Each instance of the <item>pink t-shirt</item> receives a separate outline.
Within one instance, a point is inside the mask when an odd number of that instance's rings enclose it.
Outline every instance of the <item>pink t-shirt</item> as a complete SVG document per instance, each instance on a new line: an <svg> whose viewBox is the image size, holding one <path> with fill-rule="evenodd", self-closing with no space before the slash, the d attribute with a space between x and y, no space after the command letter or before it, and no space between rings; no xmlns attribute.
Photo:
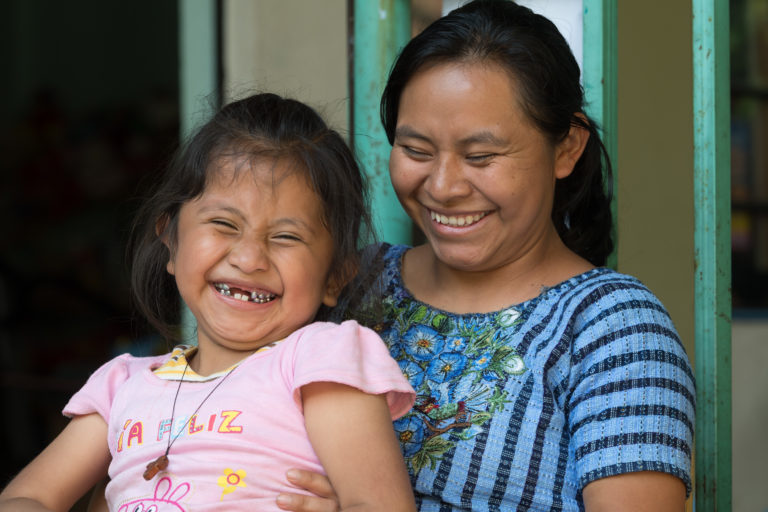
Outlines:
<svg viewBox="0 0 768 512"><path fill-rule="evenodd" d="M355 387L369 394L386 394L393 420L400 417L412 407L416 395L377 334L352 321L339 324L315 323L298 330L273 348L253 354L243 361L212 394L188 423L189 416L220 380L182 383L176 403L174 425L170 424L172 406L179 382L160 379L151 372L167 360L169 355L139 358L124 354L107 363L95 372L64 408L64 415L71 416L98 413L109 423L108 443L112 458L106 495L111 510L121 512L145 511L155 504L157 511L256 510L276 510L275 497L282 492L301 492L287 483L285 473L290 467L325 473L308 439L304 424L300 387L313 382L335 382ZM147 464L165 452L169 436L173 436L184 428L171 447L168 468L147 482L142 476Z"/></svg>

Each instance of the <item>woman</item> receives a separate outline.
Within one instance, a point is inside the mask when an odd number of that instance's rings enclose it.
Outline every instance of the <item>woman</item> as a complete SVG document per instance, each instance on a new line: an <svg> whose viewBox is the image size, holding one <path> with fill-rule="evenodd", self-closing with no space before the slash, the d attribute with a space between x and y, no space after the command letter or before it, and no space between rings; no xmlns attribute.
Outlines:
<svg viewBox="0 0 768 512"><path fill-rule="evenodd" d="M381 102L382 121L392 148L389 174L401 203L427 240L418 247L379 245L366 250L366 265L331 316L336 320L354 318L380 332L418 394L415 408L395 424L421 511L465 510L682 510L691 486L690 471L694 416L694 382L688 359L668 314L653 294L634 278L601 267L612 249L608 186L610 167L594 122L584 113L578 66L565 40L550 21L511 1L475 0L433 23L403 49L390 74ZM299 511L336 510L329 482L316 475L292 470L290 481L328 499L283 495L277 499L282 509Z"/></svg>

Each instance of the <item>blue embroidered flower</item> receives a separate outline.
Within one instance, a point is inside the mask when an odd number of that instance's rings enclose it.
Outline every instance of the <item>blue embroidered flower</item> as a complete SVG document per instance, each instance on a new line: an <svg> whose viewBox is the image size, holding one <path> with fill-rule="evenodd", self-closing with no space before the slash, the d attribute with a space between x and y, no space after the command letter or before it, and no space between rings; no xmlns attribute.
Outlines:
<svg viewBox="0 0 768 512"><path fill-rule="evenodd" d="M459 352L463 350L466 346L467 342L466 338L455 336L450 336L445 339L445 348L450 352Z"/></svg>
<svg viewBox="0 0 768 512"><path fill-rule="evenodd" d="M407 330L402 336L402 343L406 353L416 359L425 361L430 360L443 349L444 339L432 328L422 325L415 325Z"/></svg>
<svg viewBox="0 0 768 512"><path fill-rule="evenodd" d="M464 355L457 353L442 353L430 362L426 370L428 379L436 383L441 383L451 379L461 374L465 367L467 359Z"/></svg>
<svg viewBox="0 0 768 512"><path fill-rule="evenodd" d="M421 448L424 437L423 422L417 415L409 414L395 421L394 426L401 446L404 457L409 457L417 453Z"/></svg>
<svg viewBox="0 0 768 512"><path fill-rule="evenodd" d="M484 353L471 361L472 364L471 369L477 371L485 369L492 361L492 353Z"/></svg>
<svg viewBox="0 0 768 512"><path fill-rule="evenodd" d="M418 364L414 362L405 360L401 360L399 364L402 372L414 389L418 389L424 381L426 375L424 369Z"/></svg>

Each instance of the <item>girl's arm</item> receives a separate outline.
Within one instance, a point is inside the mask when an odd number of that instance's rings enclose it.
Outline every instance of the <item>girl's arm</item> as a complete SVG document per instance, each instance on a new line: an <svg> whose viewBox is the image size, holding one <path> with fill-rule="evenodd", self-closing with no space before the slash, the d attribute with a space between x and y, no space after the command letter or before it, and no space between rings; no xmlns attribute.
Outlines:
<svg viewBox="0 0 768 512"><path fill-rule="evenodd" d="M340 510L369 511L379 510L391 512L415 512L415 502L408 475L393 428L389 409L384 395L371 395L345 385L328 382L317 382L301 387L306 427L311 443L328 475L330 482L338 497Z"/></svg>
<svg viewBox="0 0 768 512"><path fill-rule="evenodd" d="M585 508L587 512L681 512L685 511L686 489L684 483L678 478L666 473L647 471L642 471L603 478L594 481L585 486L583 493Z"/></svg>
<svg viewBox="0 0 768 512"><path fill-rule="evenodd" d="M97 413L73 418L62 432L29 464L16 476L0 494L0 511L22 512L27 511L68 511L93 485L106 476L109 463L111 458L107 443L107 424Z"/></svg>

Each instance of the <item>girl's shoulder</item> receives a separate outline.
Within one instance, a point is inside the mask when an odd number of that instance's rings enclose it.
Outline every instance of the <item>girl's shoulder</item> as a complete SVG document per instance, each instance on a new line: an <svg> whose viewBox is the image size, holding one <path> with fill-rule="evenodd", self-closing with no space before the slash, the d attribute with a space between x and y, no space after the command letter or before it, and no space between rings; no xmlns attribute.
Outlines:
<svg viewBox="0 0 768 512"><path fill-rule="evenodd" d="M147 370L151 371L165 363L172 355L171 353L153 356L136 356L129 353L125 353L115 357L101 366L92 374L91 379L96 378L102 378L110 376L114 378L121 378L126 379Z"/></svg>
<svg viewBox="0 0 768 512"><path fill-rule="evenodd" d="M62 413L69 417L97 412L108 422L110 408L114 398L127 382L145 373L149 375L152 369L159 366L168 358L170 354L157 356L139 357L126 353L116 357L99 367L88 379L81 389L71 397Z"/></svg>

